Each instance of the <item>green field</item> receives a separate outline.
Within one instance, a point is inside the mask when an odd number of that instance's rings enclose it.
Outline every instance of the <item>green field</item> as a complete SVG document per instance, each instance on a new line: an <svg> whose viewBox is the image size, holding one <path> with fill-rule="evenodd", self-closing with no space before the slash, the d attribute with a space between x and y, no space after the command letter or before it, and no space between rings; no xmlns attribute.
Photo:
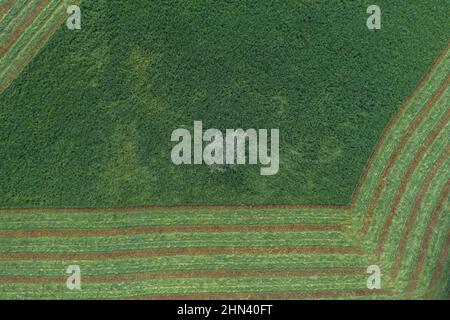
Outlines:
<svg viewBox="0 0 450 320"><path fill-rule="evenodd" d="M450 9L448 2L439 0L433 6L422 1L380 1L384 18L382 31L370 32L365 25L367 5L346 0L337 5L332 1L260 1L256 3L233 1L219 4L215 1L135 1L125 4L120 1L87 1L82 2L83 28L79 32L61 28L19 77L0 97L2 127L0 131L2 173L0 207L112 207L147 205L213 204L348 204L368 159L383 130L447 41L450 24L445 13ZM180 127L192 129L194 120L202 120L205 128L280 128L280 171L276 176L259 176L259 166L239 166L224 172L213 171L207 166L174 166L170 160L171 132ZM6 56L2 65L9 64Z"/></svg>
<svg viewBox="0 0 450 320"><path fill-rule="evenodd" d="M64 25L66 1L46 0L18 1L0 0L0 271L0 299L227 299L444 299L449 297L450 249L450 55L448 1L377 1L382 10L382 30L369 31L366 26L368 3L361 1L176 1L81 1L82 30L70 31ZM206 166L175 166L170 159L172 131L178 128L192 129L195 120L202 120L205 128L280 128L280 172L274 176L260 176L260 166L237 166L218 171ZM81 291L66 288L67 266L76 265L81 269ZM381 290L368 290L366 269L372 264L381 267Z"/></svg>

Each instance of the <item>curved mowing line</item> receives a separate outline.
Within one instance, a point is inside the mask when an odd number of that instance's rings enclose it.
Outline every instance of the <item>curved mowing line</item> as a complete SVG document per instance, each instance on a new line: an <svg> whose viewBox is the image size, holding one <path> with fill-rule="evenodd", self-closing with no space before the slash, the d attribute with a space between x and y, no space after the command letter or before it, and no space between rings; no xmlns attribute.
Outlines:
<svg viewBox="0 0 450 320"><path fill-rule="evenodd" d="M66 17L62 16L55 24L43 37L33 49L29 53L27 57L23 59L21 63L17 66L15 66L14 71L10 73L8 77L6 77L0 85L0 93L5 90L32 59L36 54L40 50L59 27Z"/></svg>
<svg viewBox="0 0 450 320"><path fill-rule="evenodd" d="M15 8L16 12L14 12L11 18L6 22L5 24L3 20L2 23L4 23L4 26L2 26L2 31L5 34L1 35L0 33L0 39L1 39L8 34L10 34L6 32L12 32L15 28L11 28L11 24L16 21L20 21L21 18L27 8L27 5L33 5L32 2L34 0L25 0L25 3L23 3L15 4ZM0 41L3 43L3 40Z"/></svg>
<svg viewBox="0 0 450 320"><path fill-rule="evenodd" d="M178 271L160 271L125 274L95 275L83 275L83 283L91 284L98 283L125 282L131 282L144 281L156 279L168 279L172 278L176 279L209 278L229 278L252 277L288 277L311 276L334 275L360 275L366 273L366 269L350 268L334 268L330 269L297 269L275 270L200 270ZM66 282L67 276L0 276L0 283L5 284L62 284Z"/></svg>
<svg viewBox="0 0 450 320"><path fill-rule="evenodd" d="M280 254L363 254L363 250L359 247L348 247L330 246L326 247L316 246L303 246L301 247L197 247L175 248L147 249L110 252L68 253L0 253L0 259L5 260L98 260L132 258L141 258L180 255L214 255L237 254L271 255Z"/></svg>
<svg viewBox="0 0 450 320"><path fill-rule="evenodd" d="M424 237L423 236L422 245L419 254L412 276L406 289L407 294L414 291L418 283L420 271L421 271L429 245L431 238L432 233L439 219L440 215L444 208L444 204L447 202L447 198L450 190L450 182L448 182L446 186L442 191L439 198L439 204L435 209L431 218L429 222L427 230Z"/></svg>
<svg viewBox="0 0 450 320"><path fill-rule="evenodd" d="M2 79L6 73L8 75L8 69L14 69L14 65L22 54L27 52L28 47L36 39L38 35L42 33L43 29L49 24L56 14L62 7L61 5L56 2L51 1L48 6L41 11L42 15L38 15L35 21L32 22L30 29L35 29L35 32L24 32L11 47L8 51L3 58L0 58L0 65L6 65L0 73L0 79ZM20 46L20 42L24 42L24 44ZM45 11L50 8L49 12ZM55 8L51 8L52 5ZM34 24L36 20L36 26Z"/></svg>
<svg viewBox="0 0 450 320"><path fill-rule="evenodd" d="M406 173L403 177L400 185L397 190L396 194L389 211L382 229L381 235L380 235L376 250L376 258L378 259L383 251L384 245L392 225L393 220L396 212L397 212L398 206L407 187L410 179L417 167L420 161L423 157L429 148L434 142L438 135L449 121L450 117L450 108L440 120L438 124L429 135L422 145L412 161L410 163L407 169Z"/></svg>
<svg viewBox="0 0 450 320"><path fill-rule="evenodd" d="M431 76L438 67L450 49L450 40L439 54L418 84L402 104L399 110L395 115L383 132L381 137L375 147L364 170L362 175L358 182L352 197L352 206L354 206L357 201L363 185L366 180L375 159L380 152L382 146L388 135L393 129L393 128L414 98L422 89L429 80Z"/></svg>
<svg viewBox="0 0 450 320"><path fill-rule="evenodd" d="M310 291L282 291L262 293L249 292L247 293L197 293L168 295L156 295L138 296L119 298L126 300L264 300L281 299L285 300L294 299L316 299L361 297L372 296L393 296L393 291L388 289L374 290L364 289L358 290L332 290Z"/></svg>
<svg viewBox="0 0 450 320"><path fill-rule="evenodd" d="M446 258L448 257L450 246L450 229L448 232L447 230L447 235L445 244L442 250L441 251L437 266L436 265L435 271L431 280L429 284L428 289L432 289L438 282L440 278L446 262Z"/></svg>
<svg viewBox="0 0 450 320"><path fill-rule="evenodd" d="M0 93L4 91L14 80L26 66L33 58L42 47L47 43L50 38L56 31L65 19L63 14L54 24L44 35L38 42L34 48L30 50L28 56L22 59L20 64L14 66L13 71L8 75L0 83ZM79 4L81 0L74 0L72 4ZM1 213L1 208L0 211Z"/></svg>
<svg viewBox="0 0 450 320"><path fill-rule="evenodd" d="M15 29L13 33L5 42L0 50L0 59L2 59L6 53L14 43L20 36L29 26L35 19L42 10L49 4L50 0L42 0L32 11L30 15Z"/></svg>
<svg viewBox="0 0 450 320"><path fill-rule="evenodd" d="M408 222L407 220L405 231L403 232L399 247L397 251L395 256L393 265L391 269L390 276L391 278L395 279L398 275L403 257L408 241L409 236L413 228L416 219L420 209L420 206L425 195L427 193L432 181L436 174L438 170L444 162L450 155L450 144L448 144L445 150L434 164L429 173L424 183L421 188L417 197L415 201L413 209L411 213L408 217Z"/></svg>
<svg viewBox="0 0 450 320"><path fill-rule="evenodd" d="M360 230L360 236L363 237L367 234L374 210L380 198L388 177L389 177L396 161L417 127L426 117L436 103L444 93L447 88L450 84L450 74L448 74L445 80L438 88L427 103L425 107L421 109L419 113L409 127L407 131L403 136L400 142L394 152L389 159L378 184L374 195L365 215L363 224Z"/></svg>
<svg viewBox="0 0 450 320"><path fill-rule="evenodd" d="M43 229L21 230L1 230L0 238L40 237L89 237L102 236L106 237L110 236L133 235L155 233L176 233L191 232L214 233L239 232L292 232L315 231L334 231L343 232L347 229L345 225L325 224L274 224L272 225L207 225L203 226L199 225L189 226L172 226L150 227L128 227L108 229Z"/></svg>

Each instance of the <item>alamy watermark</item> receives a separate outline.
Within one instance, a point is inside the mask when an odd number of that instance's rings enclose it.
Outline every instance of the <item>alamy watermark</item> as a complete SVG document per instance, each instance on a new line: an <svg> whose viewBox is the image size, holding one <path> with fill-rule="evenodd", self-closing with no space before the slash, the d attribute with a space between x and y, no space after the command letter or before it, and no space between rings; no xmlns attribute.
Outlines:
<svg viewBox="0 0 450 320"><path fill-rule="evenodd" d="M70 14L66 21L66 25L69 30L80 30L81 28L81 11L78 5L70 5L67 9L67 14Z"/></svg>
<svg viewBox="0 0 450 320"><path fill-rule="evenodd" d="M279 138L280 134L279 129L270 129L270 153L269 155L268 142L269 138L267 129L249 129L245 130L241 129L226 129L224 135L220 130L212 128L203 132L203 126L202 121L195 121L193 136L189 130L182 128L177 129L172 132L171 141L179 143L173 147L171 154L171 159L174 164L179 165L198 165L205 164L209 166L218 165L255 165L259 164L263 166L260 170L260 175L274 175L278 173L279 169Z"/></svg>
<svg viewBox="0 0 450 320"><path fill-rule="evenodd" d="M381 276L382 276L380 267L376 265L372 265L367 268L367 273L372 275L368 276L367 283L367 288L371 290L376 289L381 289Z"/></svg>
<svg viewBox="0 0 450 320"><path fill-rule="evenodd" d="M68 278L66 282L66 285L69 290L81 290L81 270L79 266L77 265L71 265L67 267L66 273L71 274Z"/></svg>
<svg viewBox="0 0 450 320"><path fill-rule="evenodd" d="M367 13L371 15L369 17L367 20L366 24L368 29L371 30L377 30L381 29L381 10L379 6L375 5L370 5L367 9Z"/></svg>

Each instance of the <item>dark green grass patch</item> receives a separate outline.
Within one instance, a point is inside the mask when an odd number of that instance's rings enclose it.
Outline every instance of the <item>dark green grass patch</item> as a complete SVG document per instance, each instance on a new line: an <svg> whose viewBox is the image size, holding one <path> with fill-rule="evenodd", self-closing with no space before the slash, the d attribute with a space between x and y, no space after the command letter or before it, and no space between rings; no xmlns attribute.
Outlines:
<svg viewBox="0 0 450 320"><path fill-rule="evenodd" d="M307 203L347 204L365 165L382 132L403 101L414 88L448 39L450 4L446 1L377 1L382 11L382 29L375 32L366 28L368 2L362 1L143 1L86 1L82 3L82 31L70 31L63 27L10 87L0 97L0 207L71 207L194 204L303 204ZM174 166L170 159L172 130L182 127L192 129L194 120L202 120L205 128L280 128L280 172L274 176L259 176L259 166L240 166L224 172L213 171L207 166Z"/></svg>

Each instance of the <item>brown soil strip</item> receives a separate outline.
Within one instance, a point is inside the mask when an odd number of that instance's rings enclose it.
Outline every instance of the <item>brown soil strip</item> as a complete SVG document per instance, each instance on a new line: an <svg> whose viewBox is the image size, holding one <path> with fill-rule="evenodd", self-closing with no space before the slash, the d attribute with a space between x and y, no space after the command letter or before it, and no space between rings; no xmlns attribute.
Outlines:
<svg viewBox="0 0 450 320"><path fill-rule="evenodd" d="M414 158L410 163L405 174L402 178L400 185L398 188L389 211L384 224L377 244L376 253L376 258L378 259L383 251L384 245L387 238L393 222L393 220L398 209L398 207L402 199L403 195L407 188L411 177L419 164L419 163L444 127L446 126L450 119L450 108L442 118L441 118L436 126L424 142L420 147ZM446 160L444 158L442 161Z"/></svg>
<svg viewBox="0 0 450 320"><path fill-rule="evenodd" d="M35 38L35 35L40 33L42 32L41 29L46 26L49 21L51 20L57 11L57 10L61 8L61 6L60 5L56 5L48 15L46 19L39 25L35 33L31 36L30 40L31 42L34 36ZM21 54L23 49L19 50L9 59L12 61L13 61Z"/></svg>
<svg viewBox="0 0 450 320"><path fill-rule="evenodd" d="M25 31L35 19L44 8L49 4L50 0L41 0L37 6L33 8L33 9L29 16L15 29L13 33L5 42L0 49L0 59L2 59L6 53L17 40Z"/></svg>
<svg viewBox="0 0 450 320"><path fill-rule="evenodd" d="M412 276L405 291L409 293L415 290L418 282L420 273L424 262L425 256L428 250L430 240L434 230L439 220L441 212L443 211L445 205L448 200L448 196L450 189L450 181L442 191L439 198L439 203L436 207L430 220L428 225L427 230L422 241L422 245L419 254Z"/></svg>
<svg viewBox="0 0 450 320"><path fill-rule="evenodd" d="M12 7L15 3L17 1L13 0L9 0L1 7L0 8L0 20L2 20L6 14Z"/></svg>
<svg viewBox="0 0 450 320"><path fill-rule="evenodd" d="M322 299L354 297L355 296L359 297L370 296L387 295L389 296L393 294L392 290L386 289L376 290L361 289L357 290L332 290L310 291L284 291L261 293L250 292L246 293L194 293L185 294L159 295L138 296L121 299L136 300L272 300L281 299L285 300L294 299Z"/></svg>
<svg viewBox="0 0 450 320"><path fill-rule="evenodd" d="M172 226L138 227L129 227L109 229L44 229L22 230L0 230L0 238L43 237L94 237L98 236L102 237L128 235L159 233L181 233L190 232L213 233L240 232L297 232L320 231L331 231L344 232L347 227L343 225L325 224L274 224L272 225L214 225Z"/></svg>
<svg viewBox="0 0 450 320"><path fill-rule="evenodd" d="M390 276L393 280L397 277L403 257L408 241L409 236L411 233L418 214L420 210L420 206L426 193L427 193L430 186L438 170L441 166L444 161L450 156L450 145L448 145L444 152L441 155L438 160L434 163L421 188L416 199L411 213L408 217L406 225L405 230L402 235L402 237L391 269Z"/></svg>
<svg viewBox="0 0 450 320"><path fill-rule="evenodd" d="M35 56L40 49L47 43L50 38L56 31L58 29L65 19L64 15L56 21L56 22L37 44L29 53L27 57L23 59L21 63L14 67L14 71L9 74L0 85L0 93L4 91L14 80L20 73L29 63ZM75 4L80 1L74 1L74 5ZM0 212L4 210L0 209Z"/></svg>
<svg viewBox="0 0 450 320"><path fill-rule="evenodd" d="M267 255L302 254L364 254L363 250L359 247L321 246L302 246L300 247L198 247L176 248L165 248L104 252L96 252L56 253L0 253L0 260L106 260L139 258L184 255L208 255L206 256L234 254Z"/></svg>
<svg viewBox="0 0 450 320"><path fill-rule="evenodd" d="M370 169L372 166L374 160L379 153L382 146L387 136L397 122L412 100L424 86L430 78L432 73L433 73L444 58L446 54L450 49L450 40L439 54L424 76L416 87L406 99L401 106L399 110L394 117L390 122L383 132L382 136L377 143L372 153L360 179L359 180L352 197L352 206L355 204L359 196L361 188L366 180Z"/></svg>
<svg viewBox="0 0 450 320"><path fill-rule="evenodd" d="M391 156L384 170L380 180L376 188L375 193L365 215L363 224L360 231L360 234L363 238L367 233L372 217L372 216L388 178L395 163L407 143L416 129L428 114L436 103L441 97L450 84L450 74L448 74L445 80L438 88L427 103L425 107L421 109L419 113L409 127L407 131L403 136L397 147Z"/></svg>
<svg viewBox="0 0 450 320"><path fill-rule="evenodd" d="M344 275L357 275L366 274L366 269L348 268L335 268L331 269L302 269L280 270L198 270L176 271L161 271L147 272L128 274L95 275L83 275L82 278L83 283L111 283L146 281L156 279L181 279L204 278L229 278L252 277L268 277L272 278L283 277L322 276L333 275L339 276ZM0 276L0 283L5 284L63 284L67 281L67 276Z"/></svg>

